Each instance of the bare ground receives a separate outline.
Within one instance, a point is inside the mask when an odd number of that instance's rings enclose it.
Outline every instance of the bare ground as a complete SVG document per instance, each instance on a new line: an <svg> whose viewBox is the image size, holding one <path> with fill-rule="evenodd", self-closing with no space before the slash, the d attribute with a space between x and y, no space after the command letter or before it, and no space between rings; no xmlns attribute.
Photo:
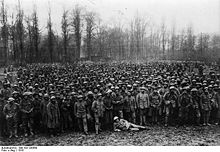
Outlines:
<svg viewBox="0 0 220 152"><path fill-rule="evenodd" d="M2 140L0 145L5 146L12 146L10 145L19 146L64 146L62 145L71 146L128 146L132 145L143 146L159 146L166 145L175 146L180 145L197 146L220 145L220 126L200 127L179 127L181 128L171 127L154 126L149 129L151 130L147 130L135 132L103 132L98 135L91 133L87 137L81 133L71 132L73 133L65 133L59 136L51 138L41 135L37 135L33 137L29 137L27 138L21 137L17 139L8 139Z"/></svg>

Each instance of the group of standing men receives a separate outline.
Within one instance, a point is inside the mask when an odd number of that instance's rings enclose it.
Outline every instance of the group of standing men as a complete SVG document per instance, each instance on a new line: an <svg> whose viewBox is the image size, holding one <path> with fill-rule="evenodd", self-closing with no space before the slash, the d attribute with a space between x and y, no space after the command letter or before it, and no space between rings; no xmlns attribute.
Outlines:
<svg viewBox="0 0 220 152"><path fill-rule="evenodd" d="M151 124L176 125L180 126L191 125L206 126L212 124L219 124L220 116L220 75L215 73L203 74L202 69L203 64L191 63L164 63L156 62L143 64L114 63L66 65L46 64L35 64L24 67L20 67L17 72L17 81L13 85L6 77L3 83L3 88L0 93L0 136L8 136L9 138L21 136L26 136L42 133L48 133L52 136L69 131L82 131L86 134L94 131L97 135L102 130L113 130L114 116L127 120L133 124L138 124L144 126ZM198 74L191 71L189 67L201 69Z"/></svg>

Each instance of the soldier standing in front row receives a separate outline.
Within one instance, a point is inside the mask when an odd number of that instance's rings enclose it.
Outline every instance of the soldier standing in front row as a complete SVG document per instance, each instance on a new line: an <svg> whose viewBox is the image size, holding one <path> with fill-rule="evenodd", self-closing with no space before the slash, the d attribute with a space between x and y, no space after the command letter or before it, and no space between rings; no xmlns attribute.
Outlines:
<svg viewBox="0 0 220 152"><path fill-rule="evenodd" d="M104 115L104 128L108 130L112 130L113 128L113 124L112 126L113 120L113 99L111 95L112 94L112 90L108 90L106 93L106 94L103 99L104 106L105 110Z"/></svg>
<svg viewBox="0 0 220 152"><path fill-rule="evenodd" d="M179 114L180 120L179 124L182 125L186 125L184 124L188 123L189 117L189 109L191 105L192 107L192 99L190 95L187 91L187 89L189 89L188 87L184 87L183 89L183 93L180 95L179 108Z"/></svg>
<svg viewBox="0 0 220 152"><path fill-rule="evenodd" d="M78 100L75 104L74 109L75 115L77 118L78 122L78 126L81 131L82 129L81 121L83 124L84 133L87 135L88 135L87 118L87 104L85 100L83 100L83 96L81 95L78 96Z"/></svg>
<svg viewBox="0 0 220 152"><path fill-rule="evenodd" d="M14 98L10 98L9 97L8 102L5 106L3 111L6 117L7 125L8 130L10 134L9 137L10 138L12 138L13 134L17 139L18 135L17 137L18 119L18 115L17 115L19 110L19 106L18 104L14 102Z"/></svg>
<svg viewBox="0 0 220 152"><path fill-rule="evenodd" d="M60 112L58 106L58 104L56 100L55 96L52 96L49 103L48 102L47 109L47 114L48 118L47 119L47 126L49 130L50 136L52 137L56 135L57 135L59 124L60 126Z"/></svg>
<svg viewBox="0 0 220 152"><path fill-rule="evenodd" d="M105 111L104 106L103 100L102 98L102 94L100 93L98 93L97 98L92 104L92 109L94 113L95 121L95 130L97 135L101 129L101 125L104 114L104 109Z"/></svg>
<svg viewBox="0 0 220 152"><path fill-rule="evenodd" d="M209 120L211 108L211 101L209 97L209 93L207 89L206 88L203 95L202 93L201 100L202 105L203 117L203 124L204 126L207 125L209 126L210 124L209 125Z"/></svg>
<svg viewBox="0 0 220 152"><path fill-rule="evenodd" d="M5 115L3 111L4 108L6 104L6 100L5 102L4 97L1 91L0 93L0 123L1 121L0 130L0 137L1 137L5 136L7 131L6 132L7 128L6 125L7 123L6 122Z"/></svg>
<svg viewBox="0 0 220 152"><path fill-rule="evenodd" d="M192 99L192 104L194 111L196 120L194 121L196 121L196 125L200 125L201 112L200 108L201 110L201 103L200 96L198 94L198 90L195 88L194 87L191 91Z"/></svg>
<svg viewBox="0 0 220 152"><path fill-rule="evenodd" d="M31 92L25 92L23 95L24 97L20 104L20 109L22 113L22 126L24 130L25 134L25 137L29 136L28 135L28 130L29 130L31 135L34 135L33 130L33 122L32 113L34 108L33 105L31 96Z"/></svg>
<svg viewBox="0 0 220 152"><path fill-rule="evenodd" d="M140 110L140 123L141 127L142 125L146 125L146 116L148 112L149 104L149 97L147 93L146 92L145 93L146 89L145 87L141 87L140 90L141 90L139 94L138 94L136 98L137 104L138 109Z"/></svg>
<svg viewBox="0 0 220 152"><path fill-rule="evenodd" d="M33 108L34 108L33 111L33 125L34 129L33 127L35 133L39 133L41 125L41 121L42 119L40 109L41 104L40 97L38 93L34 93Z"/></svg>
<svg viewBox="0 0 220 152"><path fill-rule="evenodd" d="M168 126L168 122L170 118L173 118L173 121L176 116L177 118L177 114L175 112L177 108L178 102L178 96L176 92L175 91L175 87L173 86L171 86L169 90L170 91L167 91L164 95L164 99L165 107L164 105L165 119L165 126Z"/></svg>
<svg viewBox="0 0 220 152"><path fill-rule="evenodd" d="M42 101L41 102L40 108L42 119L42 124L43 132L47 132L47 122L48 118L47 111L47 106L49 102L49 98L50 99L48 94L45 94L43 97Z"/></svg>
<svg viewBox="0 0 220 152"><path fill-rule="evenodd" d="M150 102L150 106L152 107L150 107L152 110L152 122L157 124L158 123L159 111L161 109L159 109L161 105L162 99L158 92L156 87L154 87L154 91L150 94L149 98Z"/></svg>

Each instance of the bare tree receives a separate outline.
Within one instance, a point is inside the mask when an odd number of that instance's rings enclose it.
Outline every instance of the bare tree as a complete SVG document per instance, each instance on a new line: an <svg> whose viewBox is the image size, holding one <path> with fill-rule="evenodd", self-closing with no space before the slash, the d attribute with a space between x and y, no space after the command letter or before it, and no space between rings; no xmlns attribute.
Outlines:
<svg viewBox="0 0 220 152"><path fill-rule="evenodd" d="M209 53L214 55L212 56L215 56L215 58L218 62L219 67L220 65L220 35L215 34L214 36L213 34L213 36L209 38L210 39L209 46L208 45L207 47L208 37L204 39L206 39L207 39L207 40L205 40L206 42L206 48L204 49L208 49L208 50L213 53Z"/></svg>
<svg viewBox="0 0 220 152"><path fill-rule="evenodd" d="M82 8L78 5L76 5L72 12L71 26L73 27L75 39L76 45L76 60L80 60L81 43L82 29L83 24L82 23Z"/></svg>
<svg viewBox="0 0 220 152"><path fill-rule="evenodd" d="M194 49L195 46L195 37L193 33L193 29L191 25L189 25L187 29L187 60L191 60L192 58L191 57L196 54L194 54L195 48Z"/></svg>
<svg viewBox="0 0 220 152"><path fill-rule="evenodd" d="M48 33L48 48L50 57L50 61L52 64L53 60L53 56L54 44L54 33L52 28L51 13L51 9L49 6L48 19L47 25Z"/></svg>
<svg viewBox="0 0 220 152"><path fill-rule="evenodd" d="M3 43L3 49L4 51L3 56L5 60L4 62L6 62L3 64L7 64L8 54L7 56L8 52L8 39L9 33L7 19L7 12L5 7L5 3L4 0L2 0L1 11L1 23L2 25L1 32Z"/></svg>
<svg viewBox="0 0 220 152"><path fill-rule="evenodd" d="M101 20L99 20L97 29L96 30L96 38L97 50L95 54L96 55L102 57L103 57L104 45L104 40L106 35L105 30L106 27L103 25L101 25Z"/></svg>
<svg viewBox="0 0 220 152"><path fill-rule="evenodd" d="M32 63L33 61L33 53L34 55L33 50L33 29L31 19L29 15L27 18L26 16L25 22L26 20L27 28L28 39L27 42L27 56L26 58L28 62Z"/></svg>
<svg viewBox="0 0 220 152"><path fill-rule="evenodd" d="M173 25L171 31L171 36L170 40L171 38L170 43L170 47L172 48L170 48L172 53L172 57L170 58L175 59L176 57L176 51L175 53L176 49L175 51L176 39L176 30L175 25Z"/></svg>
<svg viewBox="0 0 220 152"><path fill-rule="evenodd" d="M61 24L62 32L63 43L64 57L65 63L67 60L68 55L67 53L67 49L69 41L69 34L70 30L69 25L70 25L68 21L68 13L70 13L66 10L63 11L63 12Z"/></svg>
<svg viewBox="0 0 220 152"><path fill-rule="evenodd" d="M18 0L18 13L16 19L16 34L18 39L18 43L19 53L18 51L19 59L19 64L23 64L25 62L24 57L24 31L25 31L23 22L24 14L23 10L21 9L20 0Z"/></svg>
<svg viewBox="0 0 220 152"><path fill-rule="evenodd" d="M39 22L38 17L36 5L34 5L32 16L32 32L33 46L35 57L36 62L39 62L39 51L40 35Z"/></svg>
<svg viewBox="0 0 220 152"><path fill-rule="evenodd" d="M165 22L163 19L161 26L161 35L162 49L163 59L165 59L165 50L167 42L166 36L167 30L165 23ZM172 55L174 54L173 52Z"/></svg>
<svg viewBox="0 0 220 152"><path fill-rule="evenodd" d="M86 43L87 49L88 59L91 60L92 48L92 44L93 32L95 28L96 22L95 24L96 14L93 12L87 12L85 16L86 26Z"/></svg>
<svg viewBox="0 0 220 152"><path fill-rule="evenodd" d="M18 61L18 47L17 42L16 27L16 23L13 12L11 16L11 21L9 27L9 31L10 39L12 42L12 50L13 48L12 56L13 62L14 60L16 64Z"/></svg>
<svg viewBox="0 0 220 152"><path fill-rule="evenodd" d="M148 23L145 19L145 18L139 16L139 14L137 13L134 19L134 33L135 43L136 49L135 56L136 60L141 59L142 57L143 52L144 48L144 39L146 32L146 28Z"/></svg>

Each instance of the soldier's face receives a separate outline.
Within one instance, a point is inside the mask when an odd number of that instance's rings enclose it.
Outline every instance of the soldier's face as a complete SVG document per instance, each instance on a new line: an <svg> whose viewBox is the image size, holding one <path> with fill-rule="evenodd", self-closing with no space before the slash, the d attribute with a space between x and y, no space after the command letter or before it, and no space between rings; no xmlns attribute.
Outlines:
<svg viewBox="0 0 220 152"><path fill-rule="evenodd" d="M192 95L195 96L196 94L196 92L192 92Z"/></svg>
<svg viewBox="0 0 220 152"><path fill-rule="evenodd" d="M119 119L114 120L117 122L119 122Z"/></svg>
<svg viewBox="0 0 220 152"><path fill-rule="evenodd" d="M52 102L50 103L53 103L54 105L55 101L54 99L50 101Z"/></svg>

